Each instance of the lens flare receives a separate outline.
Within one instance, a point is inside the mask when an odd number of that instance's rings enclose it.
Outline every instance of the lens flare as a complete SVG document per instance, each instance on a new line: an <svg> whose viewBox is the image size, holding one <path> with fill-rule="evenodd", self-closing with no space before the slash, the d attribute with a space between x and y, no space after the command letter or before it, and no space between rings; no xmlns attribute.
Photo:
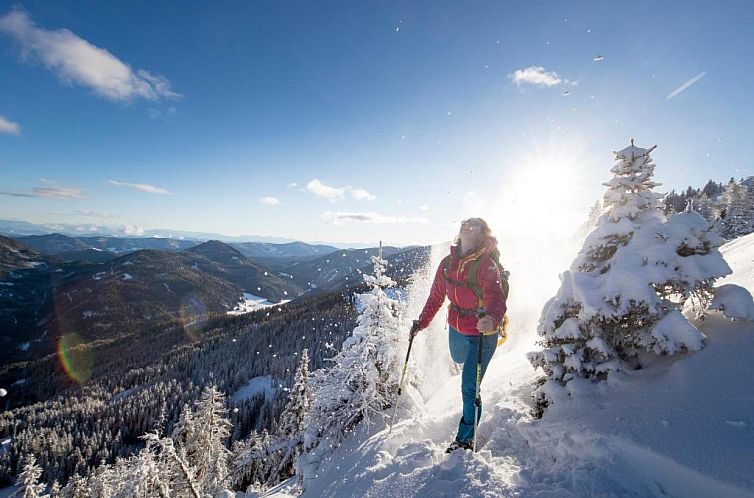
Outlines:
<svg viewBox="0 0 754 498"><path fill-rule="evenodd" d="M180 323L182 324L184 332L189 338L193 342L198 340L198 330L201 325L207 318L206 307L202 301L193 293L183 297L181 301L180 314Z"/></svg>
<svg viewBox="0 0 754 498"><path fill-rule="evenodd" d="M69 333L60 336L58 340L57 355L61 366L69 378L77 383L82 384L91 378L92 372L92 360L88 349L83 339L75 333Z"/></svg>

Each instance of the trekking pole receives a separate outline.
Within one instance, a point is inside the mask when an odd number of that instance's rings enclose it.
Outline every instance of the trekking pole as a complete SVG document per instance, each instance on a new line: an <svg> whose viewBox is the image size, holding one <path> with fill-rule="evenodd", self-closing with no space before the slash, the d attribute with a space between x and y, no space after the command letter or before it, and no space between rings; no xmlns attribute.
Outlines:
<svg viewBox="0 0 754 498"><path fill-rule="evenodd" d="M475 409L473 440L472 450L475 454L477 447L477 431L479 419L479 411L481 407L480 385L481 381L482 348L483 344L483 335L480 330L478 337L477 359L476 370L476 394L474 411Z"/></svg>
<svg viewBox="0 0 754 498"><path fill-rule="evenodd" d="M407 368L412 345L415 335L411 335L410 338L406 355L398 388L393 411L392 415L390 419L389 435L392 431L393 422L395 418L398 402L398 400L401 394Z"/></svg>

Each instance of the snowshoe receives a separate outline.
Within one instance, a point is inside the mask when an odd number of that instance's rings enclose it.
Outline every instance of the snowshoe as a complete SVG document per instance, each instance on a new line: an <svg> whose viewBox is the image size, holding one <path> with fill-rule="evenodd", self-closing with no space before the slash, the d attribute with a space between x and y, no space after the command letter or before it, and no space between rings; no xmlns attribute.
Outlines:
<svg viewBox="0 0 754 498"><path fill-rule="evenodd" d="M456 450L457 449L461 448L465 450L471 450L472 448L472 443L470 442L464 442L456 440L454 440L446 450L446 453L450 453Z"/></svg>

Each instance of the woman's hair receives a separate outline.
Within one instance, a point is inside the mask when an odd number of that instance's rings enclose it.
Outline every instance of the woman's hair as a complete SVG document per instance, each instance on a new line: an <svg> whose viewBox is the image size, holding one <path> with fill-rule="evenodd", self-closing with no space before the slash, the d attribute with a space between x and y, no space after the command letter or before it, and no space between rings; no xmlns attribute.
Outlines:
<svg viewBox="0 0 754 498"><path fill-rule="evenodd" d="M488 243L492 242L493 249L490 254L495 258L499 258L500 253L497 247L497 241L493 235L491 230L487 222L482 218L477 217L473 217L463 221L475 221L479 222L482 232L483 238L481 244L484 245ZM454 241L455 244L460 246L460 237L457 236Z"/></svg>

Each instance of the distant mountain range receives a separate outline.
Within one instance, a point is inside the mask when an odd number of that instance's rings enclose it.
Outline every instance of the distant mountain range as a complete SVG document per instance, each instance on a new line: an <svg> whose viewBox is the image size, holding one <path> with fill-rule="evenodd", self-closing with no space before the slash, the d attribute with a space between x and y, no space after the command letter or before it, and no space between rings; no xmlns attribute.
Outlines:
<svg viewBox="0 0 754 498"><path fill-rule="evenodd" d="M0 234L15 238L32 235L45 235L53 233L61 234L73 237L85 237L152 238L185 240L199 242L210 240L219 240L229 243L242 244L248 242L257 242L276 245L293 244L304 244L291 238L252 235L230 236L223 234L162 229L141 229L137 227L96 225L92 224L37 224L16 220L0 220ZM337 248L366 248L370 244L358 243L330 243L317 241L310 243L315 246L320 245L333 246Z"/></svg>
<svg viewBox="0 0 754 498"><path fill-rule="evenodd" d="M83 342L113 338L126 333L167 322L189 323L224 314L236 306L245 292L273 302L295 299L303 295L357 288L363 283L362 273L372 271L372 258L379 249L340 250L328 245L248 243L230 245L215 239L205 242L157 238L73 237L60 234L46 234L13 239L0 236L0 332L0 365L38 357L54 350L59 336L73 333ZM388 274L402 282L428 260L429 247L405 248L385 247L382 255L389 261Z"/></svg>

